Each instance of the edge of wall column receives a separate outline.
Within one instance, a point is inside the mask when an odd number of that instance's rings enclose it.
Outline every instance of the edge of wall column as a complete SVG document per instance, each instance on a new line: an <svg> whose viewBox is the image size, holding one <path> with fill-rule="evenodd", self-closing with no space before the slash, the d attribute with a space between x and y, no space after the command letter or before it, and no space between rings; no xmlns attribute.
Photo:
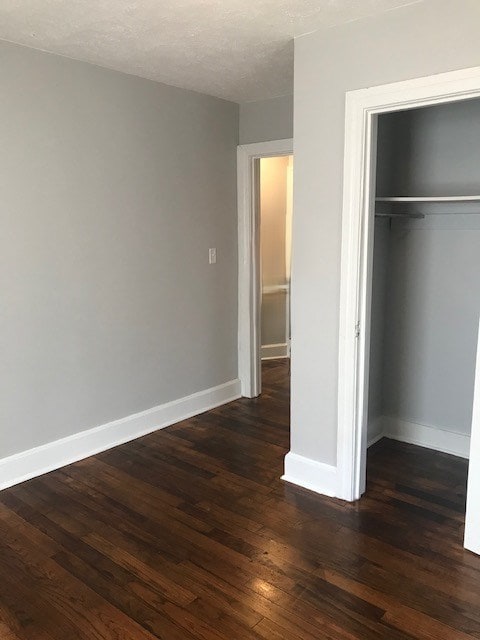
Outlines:
<svg viewBox="0 0 480 640"><path fill-rule="evenodd" d="M310 459L292 452L289 452L285 457L285 472L281 479L290 483L329 497L335 497L337 492L337 468L333 466Z"/></svg>

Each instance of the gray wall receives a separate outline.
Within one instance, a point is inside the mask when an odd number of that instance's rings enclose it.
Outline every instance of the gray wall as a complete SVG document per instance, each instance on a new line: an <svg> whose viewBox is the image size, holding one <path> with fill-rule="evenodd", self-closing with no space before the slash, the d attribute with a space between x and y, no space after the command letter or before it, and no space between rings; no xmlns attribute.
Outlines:
<svg viewBox="0 0 480 640"><path fill-rule="evenodd" d="M458 214L458 218L450 221L443 216L428 217L424 222L396 223L392 228L385 337L384 341L383 414L401 419L459 433L469 434L471 429L475 360L479 317L480 247L480 216Z"/></svg>
<svg viewBox="0 0 480 640"><path fill-rule="evenodd" d="M379 117L378 136L379 154L377 188L378 195L390 195L394 192L398 195L424 195L476 194L480 188L480 100L476 99L431 107L415 109L396 113L386 114Z"/></svg>
<svg viewBox="0 0 480 640"><path fill-rule="evenodd" d="M240 117L239 134L240 144L269 141L273 140L288 139L293 137L293 96L289 95L256 102L245 103L240 105Z"/></svg>
<svg viewBox="0 0 480 640"><path fill-rule="evenodd" d="M336 465L340 265L345 91L462 68L480 65L480 49L478 45L478 26L480 19L480 3L476 0L426 0L399 9L298 38L295 43L295 88L294 111L295 146L295 180L293 234L292 295L292 407L291 447L293 452L324 463Z"/></svg>
<svg viewBox="0 0 480 640"><path fill-rule="evenodd" d="M6 456L237 378L237 318L236 151L238 127L238 106L224 101L9 44L0 43L0 141L1 232L0 237L0 289L2 293L0 344L0 395L1 455ZM218 265L208 266L208 247L218 247Z"/></svg>
<svg viewBox="0 0 480 640"><path fill-rule="evenodd" d="M374 281L374 304L372 312L371 418L378 414L378 396L382 395L381 414L460 433L470 433L478 320L480 312L480 208L478 204L415 205L415 209L430 214L424 221L393 221L390 240L390 253L379 253L386 242L376 228L374 268L375 278L382 279L387 272L388 285ZM464 102L380 116L378 143L379 193L384 195L471 194L478 192L480 183L480 100ZM381 314L386 314L383 338L383 375L376 376L378 364L377 349L382 329Z"/></svg>

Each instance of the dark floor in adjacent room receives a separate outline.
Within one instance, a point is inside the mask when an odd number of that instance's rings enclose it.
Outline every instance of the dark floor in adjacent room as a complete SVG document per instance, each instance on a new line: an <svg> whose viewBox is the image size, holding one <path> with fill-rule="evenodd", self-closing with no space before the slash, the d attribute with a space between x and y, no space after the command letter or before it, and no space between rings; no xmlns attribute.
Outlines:
<svg viewBox="0 0 480 640"><path fill-rule="evenodd" d="M356 505L325 498L280 481L284 456L288 448L289 383L287 361L271 361L264 364L263 395L257 400L243 399L0 493L0 640L189 640L193 638L207 640L264 638L269 640L350 639L445 639L480 638L480 558L462 549L467 461L409 445L384 440L369 451L368 494Z"/></svg>

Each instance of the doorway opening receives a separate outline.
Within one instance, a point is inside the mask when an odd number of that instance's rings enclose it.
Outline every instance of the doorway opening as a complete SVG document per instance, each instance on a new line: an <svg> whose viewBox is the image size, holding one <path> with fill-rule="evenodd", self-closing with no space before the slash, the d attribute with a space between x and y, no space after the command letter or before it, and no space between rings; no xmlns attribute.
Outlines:
<svg viewBox="0 0 480 640"><path fill-rule="evenodd" d="M239 286L238 315L239 336L238 348L239 376L243 396L253 398L261 394L262 365L271 368L282 359L289 372L290 344L291 233L293 177L293 141L289 139L238 146L238 154Z"/></svg>
<svg viewBox="0 0 480 640"><path fill-rule="evenodd" d="M261 328L260 333L262 362L290 358L290 293L292 200L293 196L293 155L277 156L259 159L259 193L258 202L260 221L260 232Z"/></svg>
<svg viewBox="0 0 480 640"><path fill-rule="evenodd" d="M477 283L480 278L480 195L476 193L480 184L480 98L378 115L377 123L376 174L369 366L368 372L367 471L367 494L379 490L378 482L370 481L370 472L378 479L377 466L381 460L384 470L382 479L394 494L400 484L405 495L399 494L402 501L412 501L425 514L443 509L442 516L460 524L465 516L465 496L470 446L478 321L480 306ZM405 469L409 469L409 481L402 480Z"/></svg>
<svg viewBox="0 0 480 640"><path fill-rule="evenodd" d="M480 68L353 92L347 97L345 172L342 253L338 456L339 496L354 501L366 490L367 446L385 437L443 452L470 459L469 477L480 465L470 446L470 428L473 435L476 425L472 419L480 298L475 283L480 275L480 176L474 177L478 145L473 143L480 119Z"/></svg>

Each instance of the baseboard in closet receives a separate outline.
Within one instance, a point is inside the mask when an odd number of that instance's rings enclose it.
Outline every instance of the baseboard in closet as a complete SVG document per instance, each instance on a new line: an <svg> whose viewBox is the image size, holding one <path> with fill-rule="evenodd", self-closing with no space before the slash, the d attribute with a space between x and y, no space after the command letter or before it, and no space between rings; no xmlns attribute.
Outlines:
<svg viewBox="0 0 480 640"><path fill-rule="evenodd" d="M161 429L229 402L241 397L240 381L236 379L225 383L120 419L72 435L19 453L0 460L0 490L80 460Z"/></svg>
<svg viewBox="0 0 480 640"><path fill-rule="evenodd" d="M420 446L469 459L470 445L470 436L417 423L406 421L395 417L383 416L381 418L377 418L368 431L373 435L369 437L368 446L370 446L379 440L384 437Z"/></svg>

